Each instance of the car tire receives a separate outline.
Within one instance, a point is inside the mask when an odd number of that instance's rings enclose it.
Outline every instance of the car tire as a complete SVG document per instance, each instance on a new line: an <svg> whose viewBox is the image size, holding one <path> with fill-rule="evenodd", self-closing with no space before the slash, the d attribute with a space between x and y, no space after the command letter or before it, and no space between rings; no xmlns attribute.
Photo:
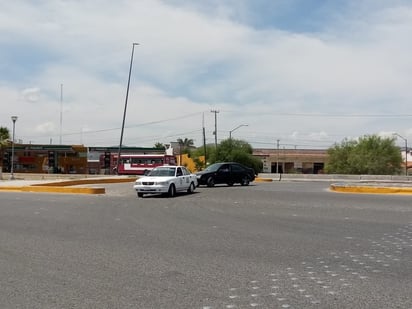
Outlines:
<svg viewBox="0 0 412 309"><path fill-rule="evenodd" d="M248 186L250 182L249 177L245 176L243 178L242 176L241 185L244 186Z"/></svg>
<svg viewBox="0 0 412 309"><path fill-rule="evenodd" d="M232 182L228 182L227 185L229 186L233 186L235 184Z"/></svg>
<svg viewBox="0 0 412 309"><path fill-rule="evenodd" d="M139 192L138 191L137 195L139 198L143 198L144 194Z"/></svg>
<svg viewBox="0 0 412 309"><path fill-rule="evenodd" d="M212 177L210 177L208 178L206 183L208 187L213 187L215 184L214 178Z"/></svg>
<svg viewBox="0 0 412 309"><path fill-rule="evenodd" d="M176 194L176 189L174 184L171 184L168 191L168 196L170 197L174 197Z"/></svg>
<svg viewBox="0 0 412 309"><path fill-rule="evenodd" d="M187 192L191 194L192 193L194 192L195 188L195 186L193 182L191 182L189 187L187 191Z"/></svg>

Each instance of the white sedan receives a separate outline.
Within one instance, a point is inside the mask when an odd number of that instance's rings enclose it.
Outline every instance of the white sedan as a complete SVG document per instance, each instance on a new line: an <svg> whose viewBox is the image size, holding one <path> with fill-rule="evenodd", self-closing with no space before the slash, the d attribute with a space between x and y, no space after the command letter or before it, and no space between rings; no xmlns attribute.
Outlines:
<svg viewBox="0 0 412 309"><path fill-rule="evenodd" d="M197 177L183 166L177 166L164 165L155 168L146 176L137 179L133 187L136 191L138 197L142 197L146 194L167 194L171 197L175 196L177 192L183 192L193 193L197 185Z"/></svg>

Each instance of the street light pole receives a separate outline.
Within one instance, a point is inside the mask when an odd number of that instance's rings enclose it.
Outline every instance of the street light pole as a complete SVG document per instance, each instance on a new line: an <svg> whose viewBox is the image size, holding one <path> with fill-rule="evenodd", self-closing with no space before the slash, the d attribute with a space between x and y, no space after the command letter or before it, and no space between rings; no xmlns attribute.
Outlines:
<svg viewBox="0 0 412 309"><path fill-rule="evenodd" d="M130 83L132 68L134 52L135 45L139 45L139 43L132 43L132 50L130 63L128 79L126 95L124 108L123 119L122 123L120 140L118 152L118 154L116 166L116 172L118 173L119 168L121 151L122 147L123 137L125 122L127 107L129 91Z"/></svg>
<svg viewBox="0 0 412 309"><path fill-rule="evenodd" d="M393 133L393 135L398 137L404 140L405 144L405 175L408 176L408 160L407 155L408 157L407 149L408 145L407 147L407 139L397 133Z"/></svg>
<svg viewBox="0 0 412 309"><path fill-rule="evenodd" d="M13 122L12 142L12 148L11 165L11 173L10 180L14 180L14 150L15 132L15 124L18 118L17 116L12 116L11 118Z"/></svg>
<svg viewBox="0 0 412 309"><path fill-rule="evenodd" d="M237 127L229 131L229 138L231 141L232 137L232 132L240 128L240 127L247 126L249 125L247 124L242 124L238 126Z"/></svg>

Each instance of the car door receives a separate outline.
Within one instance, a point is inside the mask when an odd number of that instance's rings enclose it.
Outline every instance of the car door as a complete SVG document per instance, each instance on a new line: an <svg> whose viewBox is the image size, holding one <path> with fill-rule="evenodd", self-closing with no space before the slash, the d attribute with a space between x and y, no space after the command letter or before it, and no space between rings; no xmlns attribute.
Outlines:
<svg viewBox="0 0 412 309"><path fill-rule="evenodd" d="M216 174L215 181L215 183L219 183L220 184L225 183L232 182L232 180L230 166L229 164L223 164L218 170Z"/></svg>
<svg viewBox="0 0 412 309"><path fill-rule="evenodd" d="M182 167L183 179L183 184L184 184L182 189L186 190L189 189L190 184L192 180L190 177L191 173L184 167Z"/></svg>
<svg viewBox="0 0 412 309"><path fill-rule="evenodd" d="M179 191L180 191L184 190L185 184L185 177L181 167L177 167L176 174L176 183L175 181L176 186L176 190Z"/></svg>
<svg viewBox="0 0 412 309"><path fill-rule="evenodd" d="M245 169L241 166L237 164L234 164L231 166L232 170L232 181L236 183L240 183L242 179L242 178L246 173Z"/></svg>

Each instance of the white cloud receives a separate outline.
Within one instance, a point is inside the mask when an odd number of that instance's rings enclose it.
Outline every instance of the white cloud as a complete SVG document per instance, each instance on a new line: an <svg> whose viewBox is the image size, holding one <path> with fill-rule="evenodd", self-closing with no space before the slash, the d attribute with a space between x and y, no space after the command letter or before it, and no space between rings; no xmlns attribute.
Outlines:
<svg viewBox="0 0 412 309"><path fill-rule="evenodd" d="M51 133L55 131L56 129L55 124L51 122L45 122L47 123L42 123L37 125L35 129L35 131L43 134L44 133Z"/></svg>
<svg viewBox="0 0 412 309"><path fill-rule="evenodd" d="M220 2L208 2L199 8L185 1L162 2L153 0L112 2L91 0L82 2L50 1L35 3L28 1L11 1L0 4L0 54L11 61L0 62L0 69L7 73L0 78L0 108L5 112L0 115L0 123L10 124L10 113L19 115L18 134L24 139L39 142L58 141L61 111L63 118L63 142L96 145L114 145L118 143L123 112L132 42L140 42L135 50L127 113L124 143L150 147L156 142L168 142L179 137L194 138L197 145L201 144L202 112L209 140L213 142L214 118L211 108L218 110L218 136L225 138L230 130L243 122L250 125L235 132L237 137L272 145L278 139L290 144L299 142L303 145L341 141L344 137L384 131L396 131L412 138L410 109L412 76L412 44L409 38L412 28L412 9L411 5L382 7L367 1L356 3L348 14L337 16L336 23L325 25L321 32L294 32L273 28L257 29L245 23L256 15L247 15L247 2L233 2L231 6L219 6ZM60 104L60 84L64 85L63 111ZM383 117L388 114L398 114L404 117Z"/></svg>
<svg viewBox="0 0 412 309"><path fill-rule="evenodd" d="M39 95L40 89L38 88L27 88L22 91L22 95L24 99L28 101L33 103L38 101L39 99Z"/></svg>

